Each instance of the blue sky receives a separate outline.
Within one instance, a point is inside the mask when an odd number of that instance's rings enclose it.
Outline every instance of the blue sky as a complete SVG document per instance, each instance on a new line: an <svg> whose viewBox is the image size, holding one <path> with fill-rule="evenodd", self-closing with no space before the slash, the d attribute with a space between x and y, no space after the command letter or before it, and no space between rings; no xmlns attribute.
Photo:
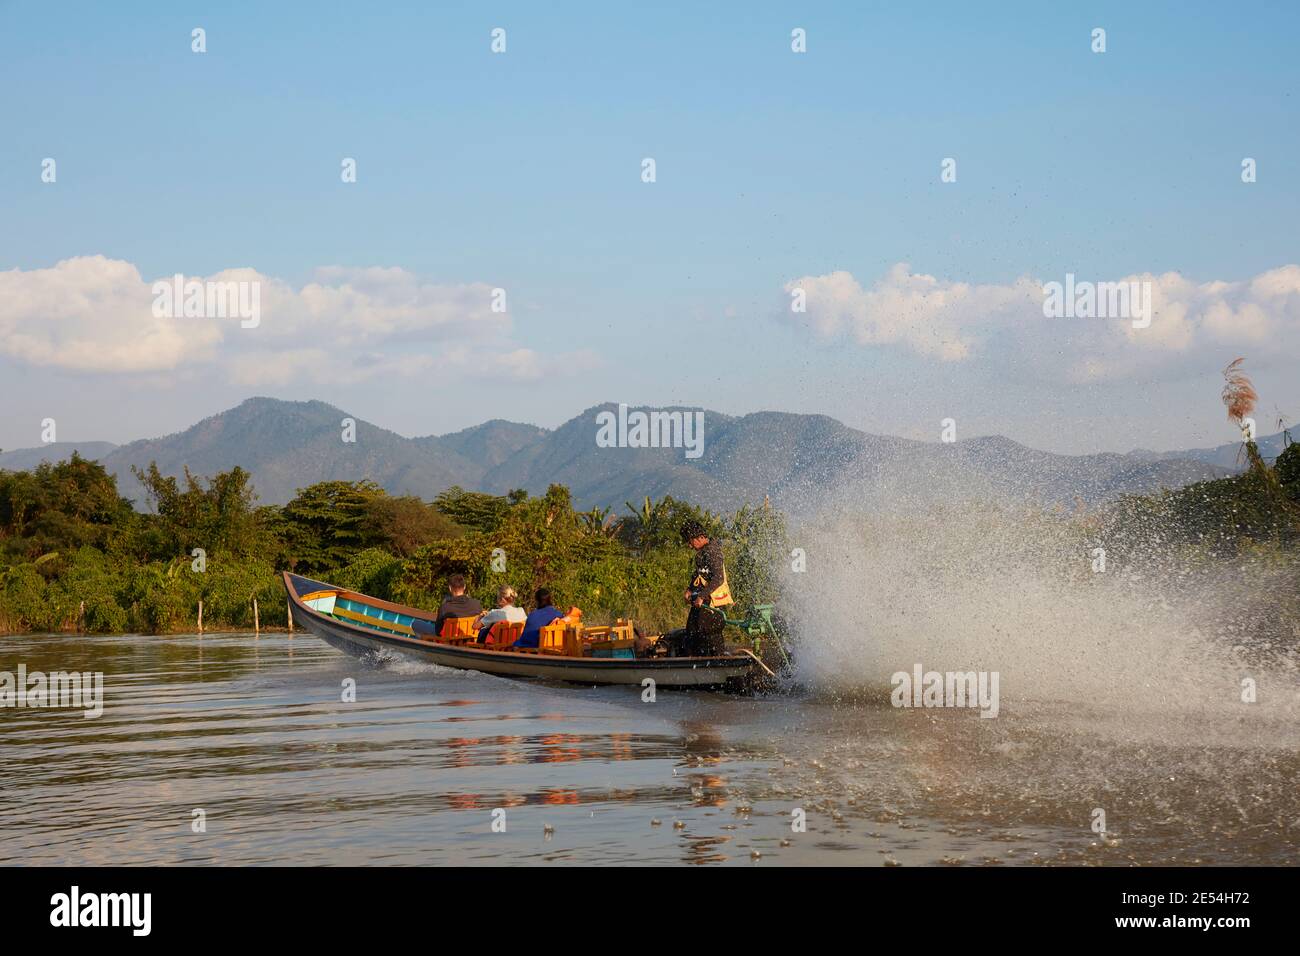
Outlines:
<svg viewBox="0 0 1300 956"><path fill-rule="evenodd" d="M376 12L356 4L49 4L0 2L0 88L7 129L0 147L0 272L39 273L75 256L131 263L144 280L245 268L300 289L323 267L399 269L433 286L484 285L508 290L510 328L441 375L449 333L364 339L375 357L420 354L433 363L365 378L298 373L249 379L240 364L274 363L283 343L253 351L232 339L148 370L75 367L6 347L37 313L0 314L0 447L38 444L40 418L56 417L62 439L126 440L174 431L253 394L322 399L405 434L445 432L497 416L553 426L599 401L699 404L732 414L768 408L825 413L871 431L937 438L939 417L955 416L962 436L1002 432L1034 446L1069 452L1218 443L1233 437L1217 403L1218 368L1244 353L1265 401L1300 416L1296 294L1228 293L1228 307L1273 310L1267 332L1240 338L1220 331L1091 379L1074 376L1063 350L1093 347L1065 336L987 333L970 360L945 363L878 334L821 336L788 316L787 282L844 271L868 290L900 262L940 282L996 287L1075 274L1100 280L1174 272L1194 284L1243 283L1300 261L1295 225L1300 213L1299 8L1291 4L922 4L625 4L407 4ZM493 350L518 352L527 374L493 374ZM84 316L65 318L78 335L109 335ZM957 158L958 182L939 183L942 158ZM491 28L507 29L507 53L489 52ZM1217 292L1203 288L1183 304L1208 310ZM58 183L40 182L42 158L58 160ZM357 159L358 182L340 182L341 158ZM807 29L808 53L790 52L792 28ZM1242 157L1258 160L1258 182L1241 183ZM192 28L206 29L208 53L190 52ZM642 157L656 159L657 182L640 181ZM1090 51L1092 28L1107 29L1105 54ZM323 324L317 333L327 347L338 325ZM57 277L75 302L77 277Z"/></svg>

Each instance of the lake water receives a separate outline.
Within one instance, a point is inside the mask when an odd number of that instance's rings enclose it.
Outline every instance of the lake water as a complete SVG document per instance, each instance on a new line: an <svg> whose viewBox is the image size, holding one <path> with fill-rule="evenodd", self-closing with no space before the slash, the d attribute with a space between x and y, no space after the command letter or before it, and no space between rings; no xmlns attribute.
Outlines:
<svg viewBox="0 0 1300 956"><path fill-rule="evenodd" d="M640 689L554 687L407 663L367 667L301 632L294 635L39 636L3 638L0 669L103 671L104 714L88 720L76 709L0 709L0 856L6 864L587 864L911 865L1295 863L1300 842L1300 733L1291 711L1243 710L1238 717L1144 714L1045 702L1004 703L998 719L981 719L976 711L894 709L883 699L848 701L807 692L763 699L662 690L653 704L641 701ZM1090 829L1098 807L1106 811L1106 835ZM341 700L346 678L356 680L356 702ZM792 828L796 808L806 817L806 832ZM194 833L195 810L202 810L207 831Z"/></svg>

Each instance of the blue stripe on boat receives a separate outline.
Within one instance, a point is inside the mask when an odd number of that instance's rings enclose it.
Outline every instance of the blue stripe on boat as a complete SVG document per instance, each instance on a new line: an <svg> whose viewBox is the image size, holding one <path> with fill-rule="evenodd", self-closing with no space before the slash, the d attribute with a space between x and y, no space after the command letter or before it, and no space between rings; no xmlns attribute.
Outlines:
<svg viewBox="0 0 1300 956"><path fill-rule="evenodd" d="M395 623L410 627L416 618L372 606L347 598L339 597L336 601L336 607L362 615L369 619L364 621L357 621L352 618L340 618L342 619L388 633L402 633L391 628L383 626L384 623Z"/></svg>

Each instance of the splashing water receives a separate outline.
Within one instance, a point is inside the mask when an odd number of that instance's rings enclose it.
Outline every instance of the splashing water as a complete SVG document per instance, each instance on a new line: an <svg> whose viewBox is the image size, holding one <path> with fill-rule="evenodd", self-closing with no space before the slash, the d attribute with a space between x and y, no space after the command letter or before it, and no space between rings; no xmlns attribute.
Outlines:
<svg viewBox="0 0 1300 956"><path fill-rule="evenodd" d="M921 664L926 671L998 671L1003 702L1077 702L1125 711L1240 713L1246 708L1295 711L1296 687L1293 669L1248 667L1225 632L1232 608L1252 600L1250 580L1218 570L1197 572L1154 560L1095 570L1097 540L1085 523L1060 513L974 502L949 506L896 499L887 510L864 516L847 505L828 509L804 527L797 542L807 552L809 572L786 577L785 602L796 629L800 682L826 693L880 695L889 690L891 675ZM1258 703L1242 703L1242 680L1249 676L1257 685Z"/></svg>
<svg viewBox="0 0 1300 956"><path fill-rule="evenodd" d="M808 572L785 576L783 601L793 632L805 723L773 739L785 760L773 786L840 813L848 833L858 820L882 830L932 818L994 844L1048 828L1029 861L1116 864L1293 861L1300 842L1300 798L1293 784L1300 765L1300 698L1295 640L1276 626L1276 595L1295 591L1290 566L1180 551L1161 528L1123 527L1106 526L1095 517L996 502L979 487L980 501L895 485L882 496L878 482L862 496L841 495L795 532L791 543L806 550ZM920 664L925 671L999 672L1000 719L983 720L972 710L891 708L891 676ZM1103 543L1111 553L1104 570L1093 570ZM988 857L988 845L952 856Z"/></svg>

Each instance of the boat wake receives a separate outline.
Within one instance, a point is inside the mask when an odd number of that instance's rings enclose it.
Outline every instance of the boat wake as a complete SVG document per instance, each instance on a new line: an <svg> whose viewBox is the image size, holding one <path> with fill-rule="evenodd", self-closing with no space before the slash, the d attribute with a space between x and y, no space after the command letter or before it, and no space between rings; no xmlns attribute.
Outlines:
<svg viewBox="0 0 1300 956"><path fill-rule="evenodd" d="M931 503L865 516L839 508L826 511L796 532L791 542L806 552L807 572L786 574L783 600L794 622L798 680L816 694L888 700L893 675L903 672L997 672L1003 706L1035 701L1085 703L1112 712L1202 713L1281 717L1295 716L1298 697L1294 655L1242 634L1240 608L1263 596L1238 567L1180 567L1157 554L1098 566L1096 529L1063 514L984 504L938 505ZM1242 699L1252 687L1254 703Z"/></svg>
<svg viewBox="0 0 1300 956"><path fill-rule="evenodd" d="M368 650L355 656L363 666L378 669L389 669L398 664L401 659L398 655L388 651Z"/></svg>
<svg viewBox="0 0 1300 956"><path fill-rule="evenodd" d="M367 652L362 658L366 665L381 669L390 674L405 677L455 676L459 679L486 677L490 676L479 672L450 668L437 664L412 658L400 653L385 650Z"/></svg>

